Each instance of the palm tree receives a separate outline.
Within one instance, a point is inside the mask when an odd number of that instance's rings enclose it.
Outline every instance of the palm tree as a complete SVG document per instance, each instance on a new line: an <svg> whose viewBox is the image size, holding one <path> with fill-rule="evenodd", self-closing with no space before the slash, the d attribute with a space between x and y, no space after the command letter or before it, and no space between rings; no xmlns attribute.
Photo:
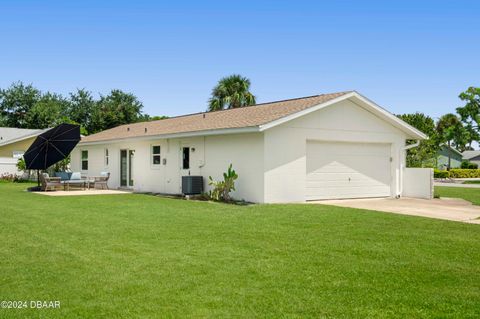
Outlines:
<svg viewBox="0 0 480 319"><path fill-rule="evenodd" d="M256 103L256 97L249 91L250 85L250 79L234 74L221 79L212 91L212 95L209 101L209 106L208 111L214 111L242 107L252 105Z"/></svg>

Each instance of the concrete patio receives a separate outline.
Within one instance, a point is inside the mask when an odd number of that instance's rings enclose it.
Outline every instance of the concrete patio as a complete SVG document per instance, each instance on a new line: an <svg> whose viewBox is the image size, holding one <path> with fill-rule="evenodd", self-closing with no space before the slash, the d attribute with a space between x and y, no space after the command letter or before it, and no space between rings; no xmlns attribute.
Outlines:
<svg viewBox="0 0 480 319"><path fill-rule="evenodd" d="M133 192L122 190L111 190L91 189L87 189L85 190L81 190L59 191L47 191L35 192L33 193L48 196L75 196L96 195L104 195L125 194L129 194Z"/></svg>
<svg viewBox="0 0 480 319"><path fill-rule="evenodd" d="M406 198L397 199L389 198L375 198L371 199L334 200L317 201L311 203L337 206L364 209L408 215L417 216L469 223L480 224L480 206L473 205L469 202L462 199L445 198L428 200L424 199Z"/></svg>

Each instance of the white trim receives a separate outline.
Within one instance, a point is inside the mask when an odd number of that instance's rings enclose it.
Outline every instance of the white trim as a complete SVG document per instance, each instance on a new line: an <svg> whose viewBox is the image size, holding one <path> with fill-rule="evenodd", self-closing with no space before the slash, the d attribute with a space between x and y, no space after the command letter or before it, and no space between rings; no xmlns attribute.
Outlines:
<svg viewBox="0 0 480 319"><path fill-rule="evenodd" d="M376 112L374 114L389 122L396 127L408 134L412 139L429 139L426 135L386 110L360 94L354 91L336 98L301 111L284 117L266 124L259 126L261 132L308 114L319 110L344 100L354 98L365 105L358 105L370 111Z"/></svg>
<svg viewBox="0 0 480 319"><path fill-rule="evenodd" d="M157 139L179 138L199 136L218 135L228 134L247 133L259 132L259 126L250 126L252 127L235 128L198 131L179 133L142 136L123 138L119 139L115 138L106 140L90 142L81 142L78 144L79 146L88 145L94 145L125 142L132 141L152 140Z"/></svg>

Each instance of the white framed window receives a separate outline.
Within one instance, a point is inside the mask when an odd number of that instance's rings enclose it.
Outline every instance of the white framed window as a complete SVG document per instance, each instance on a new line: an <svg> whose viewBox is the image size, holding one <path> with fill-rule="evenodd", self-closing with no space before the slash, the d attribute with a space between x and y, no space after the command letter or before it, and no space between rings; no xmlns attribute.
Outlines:
<svg viewBox="0 0 480 319"><path fill-rule="evenodd" d="M106 148L104 150L104 158L105 166L109 166L109 150L110 149Z"/></svg>
<svg viewBox="0 0 480 319"><path fill-rule="evenodd" d="M16 159L19 159L23 157L24 153L24 151L13 151L12 153L12 157Z"/></svg>
<svg viewBox="0 0 480 319"><path fill-rule="evenodd" d="M152 145L151 148L151 164L155 166L157 166L161 165L161 149L160 145Z"/></svg>
<svg viewBox="0 0 480 319"><path fill-rule="evenodd" d="M81 169L84 170L88 170L88 150L82 150L81 153Z"/></svg>

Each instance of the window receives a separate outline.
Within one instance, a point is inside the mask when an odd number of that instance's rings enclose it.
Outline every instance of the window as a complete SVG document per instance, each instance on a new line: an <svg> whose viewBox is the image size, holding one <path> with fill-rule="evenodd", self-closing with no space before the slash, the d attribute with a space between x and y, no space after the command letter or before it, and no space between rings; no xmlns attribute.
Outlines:
<svg viewBox="0 0 480 319"><path fill-rule="evenodd" d="M22 151L13 151L13 155L12 153L13 158L18 159L22 158L24 154L24 152Z"/></svg>
<svg viewBox="0 0 480 319"><path fill-rule="evenodd" d="M106 147L105 152L105 166L109 166L109 151Z"/></svg>
<svg viewBox="0 0 480 319"><path fill-rule="evenodd" d="M161 152L161 148L159 145L155 145L153 146L152 147L152 164L155 165L160 165L161 163L161 155L160 157Z"/></svg>
<svg viewBox="0 0 480 319"><path fill-rule="evenodd" d="M86 150L82 150L81 153L81 166L82 170L88 170L88 151Z"/></svg>
<svg viewBox="0 0 480 319"><path fill-rule="evenodd" d="M189 169L190 167L190 148L188 147L183 147L183 152L182 150L183 156L183 169Z"/></svg>

